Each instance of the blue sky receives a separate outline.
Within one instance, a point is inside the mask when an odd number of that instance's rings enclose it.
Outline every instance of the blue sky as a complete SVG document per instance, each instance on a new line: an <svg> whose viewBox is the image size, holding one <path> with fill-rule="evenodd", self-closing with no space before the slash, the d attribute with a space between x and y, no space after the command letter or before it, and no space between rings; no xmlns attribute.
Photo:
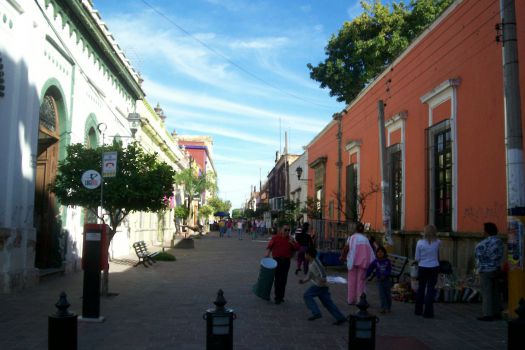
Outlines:
<svg viewBox="0 0 525 350"><path fill-rule="evenodd" d="M166 125L169 132L175 131L179 134L208 135L214 139L213 158L218 175L219 197L232 201L233 208L240 207L249 194L250 186L259 185L260 175L263 182L274 164L275 152L284 146L284 131L288 132L289 152L300 154L303 148L331 119L332 114L343 110L344 104L338 102L309 77L307 63L317 64L325 58L324 49L331 35L337 32L344 22L353 18L362 11L358 1L324 0L265 0L95 0L94 5L135 68L140 71L145 80L143 86L150 104L155 105L159 102L167 116Z"/></svg>

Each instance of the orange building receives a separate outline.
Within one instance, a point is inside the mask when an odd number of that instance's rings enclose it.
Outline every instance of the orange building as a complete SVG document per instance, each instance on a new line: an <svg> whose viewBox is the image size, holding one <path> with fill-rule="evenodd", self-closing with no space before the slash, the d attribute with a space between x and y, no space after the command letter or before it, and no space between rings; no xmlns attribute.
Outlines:
<svg viewBox="0 0 525 350"><path fill-rule="evenodd" d="M384 107L389 197L391 223L394 233L394 251L404 255L413 256L415 241L423 227L429 223L435 224L441 233L445 256L466 273L473 267L473 247L481 237L482 223L492 221L504 232L506 227L506 163L502 45L496 41L495 24L501 22L499 0L457 0L351 103L330 123L308 145L309 178L315 179L309 183L308 196L320 198L324 218L336 220L338 211L353 221L360 218L374 230L382 231L381 164L379 137L379 101L383 101ZM521 91L521 105L525 106L525 1L516 1ZM338 147L342 147L342 162L338 164ZM341 125L341 143L337 138L339 121ZM364 193L364 212L358 199ZM343 184L338 186L339 176Z"/></svg>

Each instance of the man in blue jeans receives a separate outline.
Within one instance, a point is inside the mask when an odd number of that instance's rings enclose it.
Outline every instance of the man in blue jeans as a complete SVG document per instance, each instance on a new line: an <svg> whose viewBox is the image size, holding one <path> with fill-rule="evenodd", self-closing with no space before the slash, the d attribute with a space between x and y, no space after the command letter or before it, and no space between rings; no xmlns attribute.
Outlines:
<svg viewBox="0 0 525 350"><path fill-rule="evenodd" d="M336 325L340 325L347 321L345 317L333 302L327 285L325 268L317 258L317 250L313 247L309 247L305 253L305 257L309 264L308 274L306 279L299 280L300 285L310 281L314 284L308 288L304 294L304 300L307 307L312 313L308 320L312 321L322 317L321 313L314 299L317 296L323 305L332 315L337 320L332 324Z"/></svg>

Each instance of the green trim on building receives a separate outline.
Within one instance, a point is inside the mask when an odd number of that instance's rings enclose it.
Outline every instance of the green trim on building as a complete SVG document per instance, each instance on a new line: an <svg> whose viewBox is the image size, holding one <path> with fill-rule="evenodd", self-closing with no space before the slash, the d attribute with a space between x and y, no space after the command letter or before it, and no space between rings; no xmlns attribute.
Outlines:
<svg viewBox="0 0 525 350"><path fill-rule="evenodd" d="M64 91L59 81L55 78L49 78L44 84L40 93L40 104L42 103L46 94L50 93L56 99L59 116L59 128L60 132L59 151L59 160L63 160L66 155L66 147L70 144L71 136L71 119L69 115Z"/></svg>
<svg viewBox="0 0 525 350"><path fill-rule="evenodd" d="M84 144L88 144L89 130L93 127L95 131L99 130L97 128L98 123L96 115L94 113L90 113L87 118L85 123L84 132ZM89 144L94 145L94 144L99 145L101 144L99 134L95 133L96 140L93 140L96 142L90 142Z"/></svg>
<svg viewBox="0 0 525 350"><path fill-rule="evenodd" d="M75 0L46 0L45 4L47 8L52 2L55 19L59 14L63 20L63 24L69 25L69 31L70 35L77 34L77 39L82 41L83 50L87 49L89 58L92 59L94 64L99 66L104 74L108 72L107 76L112 85L131 103L138 99L142 99L145 95L139 83L135 80L128 67L122 60L99 26L87 11L81 1Z"/></svg>

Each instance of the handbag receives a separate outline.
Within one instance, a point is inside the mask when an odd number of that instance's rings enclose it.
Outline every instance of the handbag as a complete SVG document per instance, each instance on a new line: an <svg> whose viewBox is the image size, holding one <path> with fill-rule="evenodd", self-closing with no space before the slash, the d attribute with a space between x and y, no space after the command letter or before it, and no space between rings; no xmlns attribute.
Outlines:
<svg viewBox="0 0 525 350"><path fill-rule="evenodd" d="M414 264L410 266L410 277L413 279L417 279L418 277L418 269L419 269L417 265L415 264Z"/></svg>

